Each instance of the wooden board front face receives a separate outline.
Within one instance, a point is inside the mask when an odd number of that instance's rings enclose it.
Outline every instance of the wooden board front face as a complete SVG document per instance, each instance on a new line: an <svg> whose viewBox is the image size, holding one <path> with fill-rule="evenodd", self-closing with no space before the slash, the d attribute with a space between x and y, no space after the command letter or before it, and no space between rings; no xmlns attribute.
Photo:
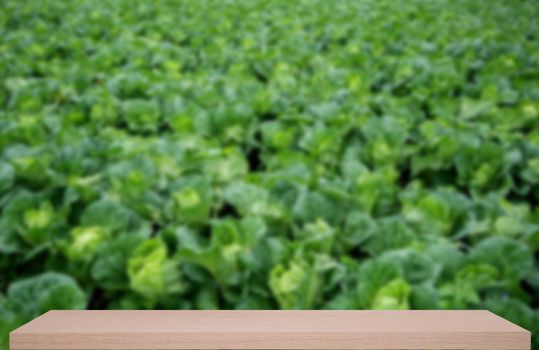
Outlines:
<svg viewBox="0 0 539 350"><path fill-rule="evenodd" d="M54 311L46 314L11 333L11 349L18 350L180 350L214 350L219 349L236 350L332 350L429 349L522 350L530 348L530 333L523 329L487 311Z"/></svg>

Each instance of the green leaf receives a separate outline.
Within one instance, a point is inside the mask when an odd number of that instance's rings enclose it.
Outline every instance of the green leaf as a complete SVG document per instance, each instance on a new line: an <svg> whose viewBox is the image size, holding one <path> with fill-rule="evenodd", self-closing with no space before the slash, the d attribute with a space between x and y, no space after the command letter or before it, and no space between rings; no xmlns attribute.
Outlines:
<svg viewBox="0 0 539 350"><path fill-rule="evenodd" d="M152 239L143 242L134 250L128 261L127 268L130 284L132 289L146 298L152 300L157 300L169 293L177 293L183 291L183 285L181 279L180 271L175 261L167 259L167 250L163 241L156 239Z"/></svg>
<svg viewBox="0 0 539 350"><path fill-rule="evenodd" d="M123 118L126 122L129 129L133 131L142 132L156 132L159 126L160 112L158 104L152 100L133 99L124 102L122 106L123 112Z"/></svg>
<svg viewBox="0 0 539 350"><path fill-rule="evenodd" d="M362 248L374 256L390 250L407 247L413 242L414 236L413 232L399 217L388 217L378 221L375 231L365 243Z"/></svg>
<svg viewBox="0 0 539 350"><path fill-rule="evenodd" d="M130 210L120 203L110 200L104 199L91 203L82 214L80 221L83 226L87 226L94 227L98 226L113 233L127 232L134 233L144 233L145 229L142 222L138 216Z"/></svg>
<svg viewBox="0 0 539 350"><path fill-rule="evenodd" d="M205 222L209 218L212 204L212 189L210 183L206 178L190 178L180 182L174 189L171 195L170 211L173 218L176 221L194 224L200 224Z"/></svg>
<svg viewBox="0 0 539 350"><path fill-rule="evenodd" d="M533 264L533 258L532 253L526 245L517 241L503 237L492 237L484 240L474 247L470 253L470 260L474 262L489 264L495 267L506 280L515 282L527 275L531 271Z"/></svg>
<svg viewBox="0 0 539 350"><path fill-rule="evenodd" d="M0 195L4 193L12 187L14 183L15 179L15 171L13 167L9 164L4 162L0 162Z"/></svg>
<svg viewBox="0 0 539 350"><path fill-rule="evenodd" d="M91 275L93 280L101 287L111 290L127 289L129 286L129 281L127 271L127 267L128 261L136 248L140 245L143 240L142 237L134 235L124 235L104 243L96 252L96 257L91 269Z"/></svg>
<svg viewBox="0 0 539 350"><path fill-rule="evenodd" d="M266 227L264 222L260 219L249 217L238 221L231 219L227 219L213 222L210 241L205 245L201 243L194 233L187 230L179 230L178 235L180 248L178 253L180 259L202 266L214 276L222 287L228 284L238 284L239 275L243 269L248 268L252 269L263 263L255 258L255 249L260 240L266 234Z"/></svg>
<svg viewBox="0 0 539 350"><path fill-rule="evenodd" d="M293 209L294 217L303 222L311 222L320 219L333 224L341 220L343 216L343 211L338 204L334 202L319 192L313 192L303 191L297 199Z"/></svg>
<svg viewBox="0 0 539 350"><path fill-rule="evenodd" d="M361 265L359 272L357 291L357 302L359 307L362 308L367 309L372 307L374 301L380 290L393 281L402 279L403 272L399 265L391 261L373 260L369 260ZM400 285L402 283L398 282L396 290L404 290Z"/></svg>
<svg viewBox="0 0 539 350"><path fill-rule="evenodd" d="M410 286L405 280L401 279L395 279L382 287L378 289L374 297L371 305L372 309L379 310L391 310L398 309L402 310L409 309L409 302L408 302L410 291Z"/></svg>
<svg viewBox="0 0 539 350"><path fill-rule="evenodd" d="M397 172L391 168L384 168L383 170L373 171L366 170L361 173L358 178L356 184L356 189L359 201L362 209L370 213L385 213L390 211L395 203L396 190L395 183L397 176Z"/></svg>
<svg viewBox="0 0 539 350"><path fill-rule="evenodd" d="M365 213L357 211L352 211L347 217L345 221L344 228L344 232L338 237L345 242L348 247L354 247L359 245L363 243L370 238L376 233L377 229L377 224L375 220L371 218L371 216Z"/></svg>
<svg viewBox="0 0 539 350"><path fill-rule="evenodd" d="M52 272L47 272L42 274L17 281L11 284L8 290L9 307L25 320L29 320L38 316L50 310L61 309L84 309L86 306L86 297L84 293L72 277L63 274Z"/></svg>
<svg viewBox="0 0 539 350"><path fill-rule="evenodd" d="M104 243L110 236L108 231L102 227L98 226L91 226L87 227L76 227L70 231L71 241L66 252L69 258L74 261L79 260L88 261L93 257L100 245Z"/></svg>
<svg viewBox="0 0 539 350"><path fill-rule="evenodd" d="M22 240L28 245L34 247L50 244L58 230L63 224L64 219L62 213L57 212L49 201L45 201L38 195L27 192L19 192L7 205L3 214L4 218L4 224L10 229L17 233Z"/></svg>
<svg viewBox="0 0 539 350"><path fill-rule="evenodd" d="M439 273L441 269L441 265L435 260L424 254L414 250L408 249L403 249L386 252L378 258L382 261L390 261L399 265L403 270L405 278L408 281L415 284L424 283L434 283L438 277Z"/></svg>
<svg viewBox="0 0 539 350"><path fill-rule="evenodd" d="M427 310L433 310L441 308L440 298L437 289L433 285L427 284L420 285L416 285L412 286L410 297L410 309Z"/></svg>
<svg viewBox="0 0 539 350"><path fill-rule="evenodd" d="M327 270L331 268L331 264L328 265L324 256L319 255L314 257L314 261L310 261L303 258L296 258L292 260L286 265L281 264L276 266L271 270L269 282L272 292L282 309L310 309L315 308L321 295L321 291L323 287L324 275Z"/></svg>
<svg viewBox="0 0 539 350"><path fill-rule="evenodd" d="M251 184L240 182L235 182L226 188L224 192L224 199L238 209L241 214L245 216L251 215L260 216L264 216L276 218L283 216L281 207L270 199L269 192L265 189Z"/></svg>
<svg viewBox="0 0 539 350"><path fill-rule="evenodd" d="M8 308L8 303L6 298L0 293L0 346L6 349L8 348L9 333L19 325L22 321L19 315Z"/></svg>

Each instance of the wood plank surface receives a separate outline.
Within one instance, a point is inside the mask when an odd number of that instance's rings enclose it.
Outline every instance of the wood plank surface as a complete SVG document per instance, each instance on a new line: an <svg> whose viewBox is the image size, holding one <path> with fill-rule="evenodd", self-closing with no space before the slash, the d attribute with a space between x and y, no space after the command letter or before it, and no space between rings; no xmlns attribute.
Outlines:
<svg viewBox="0 0 539 350"><path fill-rule="evenodd" d="M487 311L50 311L12 332L10 336L11 350L155 350L184 349L199 350L222 349L263 349L332 350L355 349L361 350L398 349L482 349L517 350L530 348L530 333L523 329Z"/></svg>

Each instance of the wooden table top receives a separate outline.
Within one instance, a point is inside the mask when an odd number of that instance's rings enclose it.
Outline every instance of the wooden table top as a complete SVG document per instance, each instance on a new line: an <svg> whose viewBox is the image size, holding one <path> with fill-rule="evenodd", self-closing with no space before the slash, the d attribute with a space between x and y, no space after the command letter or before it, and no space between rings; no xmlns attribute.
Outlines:
<svg viewBox="0 0 539 350"><path fill-rule="evenodd" d="M18 350L90 350L129 350L133 349L150 350L181 349L202 350L219 349L332 350L355 349L361 350L386 349L468 349L472 350L489 349L517 350L530 348L530 332L487 311L50 311L12 332L10 336L11 349Z"/></svg>

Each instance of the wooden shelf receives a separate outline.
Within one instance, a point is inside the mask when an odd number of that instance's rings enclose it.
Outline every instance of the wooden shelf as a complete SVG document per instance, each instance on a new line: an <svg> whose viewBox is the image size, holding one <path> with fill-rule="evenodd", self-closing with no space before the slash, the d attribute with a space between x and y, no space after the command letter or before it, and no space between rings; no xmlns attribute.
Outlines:
<svg viewBox="0 0 539 350"><path fill-rule="evenodd" d="M523 329L487 311L51 311L12 332L10 336L11 350L80 350L183 349L198 350L221 349L245 349L332 350L355 349L361 350L382 349L468 349L473 350L490 349L517 350L530 348L530 333Z"/></svg>

